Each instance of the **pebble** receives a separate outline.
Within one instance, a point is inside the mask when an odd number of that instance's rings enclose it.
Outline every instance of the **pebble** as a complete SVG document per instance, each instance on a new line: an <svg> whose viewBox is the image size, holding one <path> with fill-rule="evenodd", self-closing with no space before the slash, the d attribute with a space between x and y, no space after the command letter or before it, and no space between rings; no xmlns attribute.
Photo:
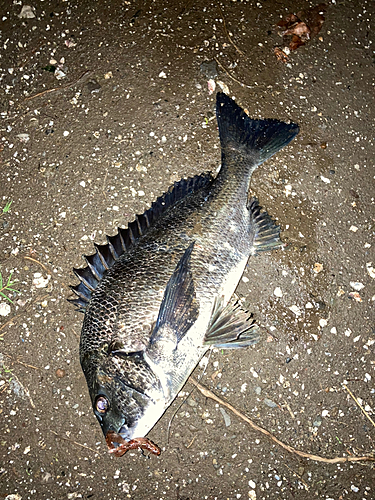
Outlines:
<svg viewBox="0 0 375 500"><path fill-rule="evenodd" d="M65 370L61 369L57 369L55 372L55 373L57 377L57 378L61 378L65 377L66 373Z"/></svg>
<svg viewBox="0 0 375 500"><path fill-rule="evenodd" d="M322 420L321 416L319 416L314 420L313 425L314 427L318 427L321 426L322 422Z"/></svg>
<svg viewBox="0 0 375 500"><path fill-rule="evenodd" d="M267 398L265 398L264 401L264 403L268 406L272 408L274 408L278 406L275 402Z"/></svg>
<svg viewBox="0 0 375 500"><path fill-rule="evenodd" d="M313 269L314 273L318 274L319 273L323 270L323 264L319 263L315 263Z"/></svg>
<svg viewBox="0 0 375 500"><path fill-rule="evenodd" d="M38 273L34 273L34 277L33 282L32 282L36 289L37 288L43 288L47 287L49 281L51 276L49 275L48 274L47 278L44 278L41 273L37 272Z"/></svg>
<svg viewBox="0 0 375 500"><path fill-rule="evenodd" d="M11 311L11 309L10 304L9 304L5 302L1 302L0 305L0 316L6 317Z"/></svg>
<svg viewBox="0 0 375 500"><path fill-rule="evenodd" d="M276 297L281 298L283 295L283 293L280 287L276 287L273 292Z"/></svg>
<svg viewBox="0 0 375 500"><path fill-rule="evenodd" d="M301 315L301 312L297 305L293 305L288 308L298 317Z"/></svg>
<svg viewBox="0 0 375 500"><path fill-rule="evenodd" d="M201 63L200 67L200 71L202 75L209 79L214 79L218 74L218 68L217 64L215 60L210 60L212 61L205 61Z"/></svg>
<svg viewBox="0 0 375 500"><path fill-rule="evenodd" d="M364 287L363 283L359 282L350 282L350 286L356 291L358 292L364 288Z"/></svg>
<svg viewBox="0 0 375 500"><path fill-rule="evenodd" d="M368 262L370 263L366 263L366 269L368 273L371 278L375 279L375 268L373 267L372 266L372 262Z"/></svg>
<svg viewBox="0 0 375 500"><path fill-rule="evenodd" d="M32 7L28 5L23 5L21 11L18 15L18 17L22 19L23 18L30 19L35 18L35 14Z"/></svg>
<svg viewBox="0 0 375 500"><path fill-rule="evenodd" d="M224 419L225 425L227 427L229 427L231 424L231 420L230 415L223 409L225 408L220 407L219 409Z"/></svg>
<svg viewBox="0 0 375 500"><path fill-rule="evenodd" d="M359 293L357 292L350 292L348 295L348 296L350 299L354 299L357 302L362 302L362 300Z"/></svg>

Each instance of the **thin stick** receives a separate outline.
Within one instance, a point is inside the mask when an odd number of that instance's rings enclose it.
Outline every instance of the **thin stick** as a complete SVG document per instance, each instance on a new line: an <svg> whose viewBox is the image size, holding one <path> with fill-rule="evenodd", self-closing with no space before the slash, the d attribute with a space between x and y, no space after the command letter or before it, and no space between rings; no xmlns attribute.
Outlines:
<svg viewBox="0 0 375 500"><path fill-rule="evenodd" d="M3 325L0 328L0 332L7 326L12 323L18 318L22 315L19 314L15 316L9 320ZM0 335L2 335L2 336L6 334L4 333Z"/></svg>
<svg viewBox="0 0 375 500"><path fill-rule="evenodd" d="M4 355L7 356L13 362L23 365L23 366L37 370L41 370L41 368L30 365L18 360L12 358L10 355L6 354Z"/></svg>
<svg viewBox="0 0 375 500"><path fill-rule="evenodd" d="M96 453L98 453L98 451L89 447L86 445L82 444L70 439L60 435L51 429L49 429L51 433L52 433L58 437L60 439L67 441L83 448L87 449Z"/></svg>
<svg viewBox="0 0 375 500"><path fill-rule="evenodd" d="M348 387L344 384L342 384L344 388L345 388L356 403L364 414L367 417L374 427L375 427L375 423L366 411L362 406L354 395Z"/></svg>
<svg viewBox="0 0 375 500"><path fill-rule="evenodd" d="M224 71L229 77L241 86L244 87L245 87L250 89L254 87L252 87L244 84L238 80L228 72L228 71L220 62L215 56L214 59L217 63Z"/></svg>
<svg viewBox="0 0 375 500"><path fill-rule="evenodd" d="M72 82L64 86L50 89L48 89L32 96L26 97L25 100L26 101L30 100L43 95L56 91L64 90L65 89L75 85L81 81L84 77L88 75L91 71L85 71L78 80Z"/></svg>
<svg viewBox="0 0 375 500"><path fill-rule="evenodd" d="M309 487L306 483L301 476L294 471L284 462L283 466L284 464L294 475L298 477L301 482L302 482L305 487L306 490L309 491Z"/></svg>
<svg viewBox="0 0 375 500"><path fill-rule="evenodd" d="M236 45L231 38L227 29L225 20L223 12L220 5L218 3L217 5L220 11L223 22L223 25L224 31L229 41L240 55L244 56L245 55Z"/></svg>
<svg viewBox="0 0 375 500"><path fill-rule="evenodd" d="M198 389L204 396L213 400L232 411L237 416L249 424L254 429L270 438L270 439L289 452L305 458L319 462L330 463L339 463L363 461L375 461L375 456L347 457L337 457L330 459L297 450L294 448L284 443L274 436L267 430L259 426L231 405L221 399L208 389L193 378L191 376L189 379Z"/></svg>
<svg viewBox="0 0 375 500"><path fill-rule="evenodd" d="M192 445L196 438L196 437L195 435L187 447L188 450Z"/></svg>
<svg viewBox="0 0 375 500"><path fill-rule="evenodd" d="M12 377L14 377L17 381L18 383L22 388L24 392L28 398L33 409L37 408L36 407L30 395L30 393L28 389L26 388L25 387L15 373L12 372Z"/></svg>
<svg viewBox="0 0 375 500"><path fill-rule="evenodd" d="M33 258L27 256L23 256L25 257L23 258L34 262L40 265L47 273L52 274L52 272L43 264L37 260Z"/></svg>

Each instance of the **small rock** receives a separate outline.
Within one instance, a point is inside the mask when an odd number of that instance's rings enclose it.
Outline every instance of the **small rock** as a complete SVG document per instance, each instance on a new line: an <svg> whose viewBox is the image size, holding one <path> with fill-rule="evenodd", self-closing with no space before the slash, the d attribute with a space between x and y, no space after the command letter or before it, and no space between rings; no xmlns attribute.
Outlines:
<svg viewBox="0 0 375 500"><path fill-rule="evenodd" d="M47 287L48 284L51 277L50 275L47 275L47 278L44 278L41 273L34 273L34 277L33 282L32 282L36 289L37 288L43 288Z"/></svg>
<svg viewBox="0 0 375 500"><path fill-rule="evenodd" d="M60 80L66 77L66 73L60 68L56 68L55 72L54 73L54 74L56 78L56 79Z"/></svg>
<svg viewBox="0 0 375 500"><path fill-rule="evenodd" d="M229 414L221 407L219 409L224 419L225 425L227 427L229 427L231 424L231 419Z"/></svg>
<svg viewBox="0 0 375 500"><path fill-rule="evenodd" d="M288 308L298 317L301 315L301 312L297 305L293 305Z"/></svg>
<svg viewBox="0 0 375 500"><path fill-rule="evenodd" d="M213 79L209 79L211 80L208 80L207 85L210 96L215 91L216 85L215 81Z"/></svg>
<svg viewBox="0 0 375 500"><path fill-rule="evenodd" d="M212 61L204 61L200 66L200 71L206 78L210 79L214 79L218 74L218 68L217 64L215 60L210 60Z"/></svg>
<svg viewBox="0 0 375 500"><path fill-rule="evenodd" d="M276 297L281 298L283 295L283 293L280 287L276 287L273 292Z"/></svg>
<svg viewBox="0 0 375 500"><path fill-rule="evenodd" d="M350 292L348 295L349 298L355 300L357 302L362 302L362 300L359 293L357 292Z"/></svg>
<svg viewBox="0 0 375 500"><path fill-rule="evenodd" d="M27 143L30 139L30 138L29 134L25 133L19 133L21 134L17 134L17 138L23 143Z"/></svg>
<svg viewBox="0 0 375 500"><path fill-rule="evenodd" d="M22 18L31 19L36 17L34 11L33 7L32 7L28 5L23 5L21 11L18 15L18 17L22 19Z"/></svg>
<svg viewBox="0 0 375 500"><path fill-rule="evenodd" d="M315 263L313 269L314 273L318 274L319 273L323 270L323 264L319 263Z"/></svg>
<svg viewBox="0 0 375 500"><path fill-rule="evenodd" d="M6 317L11 311L11 309L10 304L9 304L5 302L1 302L0 305L0 316Z"/></svg>
<svg viewBox="0 0 375 500"><path fill-rule="evenodd" d="M96 79L91 79L86 85L87 90L91 93L95 93L100 91L101 87L101 86Z"/></svg>
<svg viewBox="0 0 375 500"><path fill-rule="evenodd" d="M55 373L57 377L58 378L62 378L66 376L66 374L65 370L61 369L57 369L55 372Z"/></svg>
<svg viewBox="0 0 375 500"><path fill-rule="evenodd" d="M264 403L268 406L272 408L274 408L278 406L275 402L267 398L265 398L264 401Z"/></svg>
<svg viewBox="0 0 375 500"><path fill-rule="evenodd" d="M366 268L368 273L371 278L375 279L375 268L373 267L372 266L372 262L368 262L370 263L366 263Z"/></svg>
<svg viewBox="0 0 375 500"><path fill-rule="evenodd" d="M350 286L356 291L358 292L362 290L364 287L363 283L359 282L350 282Z"/></svg>
<svg viewBox="0 0 375 500"><path fill-rule="evenodd" d="M313 423L314 428L315 427L317 427L321 426L322 422L322 417L320 416L318 416Z"/></svg>

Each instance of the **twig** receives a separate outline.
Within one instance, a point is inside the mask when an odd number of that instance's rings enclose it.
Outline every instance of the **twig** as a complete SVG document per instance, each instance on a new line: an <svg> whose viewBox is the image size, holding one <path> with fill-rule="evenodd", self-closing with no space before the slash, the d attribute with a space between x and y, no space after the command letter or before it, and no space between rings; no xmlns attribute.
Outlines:
<svg viewBox="0 0 375 500"><path fill-rule="evenodd" d="M43 95L56 91L64 90L65 89L75 85L88 75L91 71L85 71L78 80L72 82L64 86L45 90L32 96L26 97L25 100L26 101L30 100Z"/></svg>
<svg viewBox="0 0 375 500"><path fill-rule="evenodd" d="M5 383L1 388L0 390L0 394L2 394L7 388L8 386L9 388L9 383Z"/></svg>
<svg viewBox="0 0 375 500"><path fill-rule="evenodd" d="M344 384L342 384L343 386L348 392L358 406L364 414L367 417L374 427L375 427L375 423L366 411L362 406L354 395L348 387Z"/></svg>
<svg viewBox="0 0 375 500"><path fill-rule="evenodd" d="M21 316L21 314L19 314L15 316L9 320L3 325L0 328L0 332L7 326L17 319L17 318ZM2 334L2 337L4 334L6 333Z"/></svg>
<svg viewBox="0 0 375 500"><path fill-rule="evenodd" d="M223 12L221 8L220 4L217 4L219 10L223 21L223 26L225 34L227 37L229 41L240 55L244 56L245 55L236 45L231 38L227 29L225 20Z"/></svg>
<svg viewBox="0 0 375 500"><path fill-rule="evenodd" d="M52 274L52 271L51 271L43 264L37 260L33 258L27 256L23 256L25 257L23 258L34 262L40 265L47 273Z"/></svg>
<svg viewBox="0 0 375 500"><path fill-rule="evenodd" d="M98 451L89 447L86 445L82 444L70 439L60 435L51 429L49 429L51 433L52 433L58 437L60 439L67 441L76 445L97 453L98 453Z"/></svg>
<svg viewBox="0 0 375 500"><path fill-rule="evenodd" d="M196 438L196 437L195 435L187 447L188 450L192 445Z"/></svg>
<svg viewBox="0 0 375 500"><path fill-rule="evenodd" d="M309 487L306 482L305 482L301 476L294 471L284 462L284 464L292 473L293 474L299 478L299 479L303 484L306 490L309 491Z"/></svg>
<svg viewBox="0 0 375 500"><path fill-rule="evenodd" d="M108 170L106 170L106 171L103 182L102 191L105 198L107 201L107 196L105 192L106 181L107 179L108 174Z"/></svg>
<svg viewBox="0 0 375 500"><path fill-rule="evenodd" d="M17 381L18 383L22 388L24 392L28 398L33 409L37 408L36 407L30 395L30 393L28 389L24 387L24 386L20 380L15 373L12 372L12 377L14 377Z"/></svg>
<svg viewBox="0 0 375 500"><path fill-rule="evenodd" d="M198 389L203 395L213 400L229 409L237 416L249 424L254 429L270 438L270 439L289 452L305 458L319 462L330 463L339 463L363 461L375 461L375 456L347 457L337 457L330 459L304 452L298 450L284 443L274 436L268 431L255 423L231 405L221 399L207 388L199 383L192 377L188 378Z"/></svg>
<svg viewBox="0 0 375 500"><path fill-rule="evenodd" d="M217 63L224 71L229 77L241 86L244 87L245 87L250 89L254 87L252 87L244 84L238 80L232 75L231 75L228 71L220 62L215 56L214 58Z"/></svg>
<svg viewBox="0 0 375 500"><path fill-rule="evenodd" d="M9 355L4 353L6 357L8 357L13 362L23 365L23 366L37 370L41 370L41 368L37 367L36 367L32 365L27 364L19 360L14 359Z"/></svg>

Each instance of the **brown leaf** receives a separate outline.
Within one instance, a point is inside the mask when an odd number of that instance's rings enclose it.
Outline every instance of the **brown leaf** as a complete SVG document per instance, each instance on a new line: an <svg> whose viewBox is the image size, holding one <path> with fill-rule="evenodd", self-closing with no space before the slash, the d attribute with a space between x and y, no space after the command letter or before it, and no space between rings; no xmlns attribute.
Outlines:
<svg viewBox="0 0 375 500"><path fill-rule="evenodd" d="M289 42L289 47L291 51L297 50L296 49L300 46L305 44L305 43L299 36L295 35L294 34L290 43Z"/></svg>
<svg viewBox="0 0 375 500"><path fill-rule="evenodd" d="M278 60L284 63L286 63L290 60L289 59L288 57L286 53L278 47L275 47L274 50L274 52Z"/></svg>

